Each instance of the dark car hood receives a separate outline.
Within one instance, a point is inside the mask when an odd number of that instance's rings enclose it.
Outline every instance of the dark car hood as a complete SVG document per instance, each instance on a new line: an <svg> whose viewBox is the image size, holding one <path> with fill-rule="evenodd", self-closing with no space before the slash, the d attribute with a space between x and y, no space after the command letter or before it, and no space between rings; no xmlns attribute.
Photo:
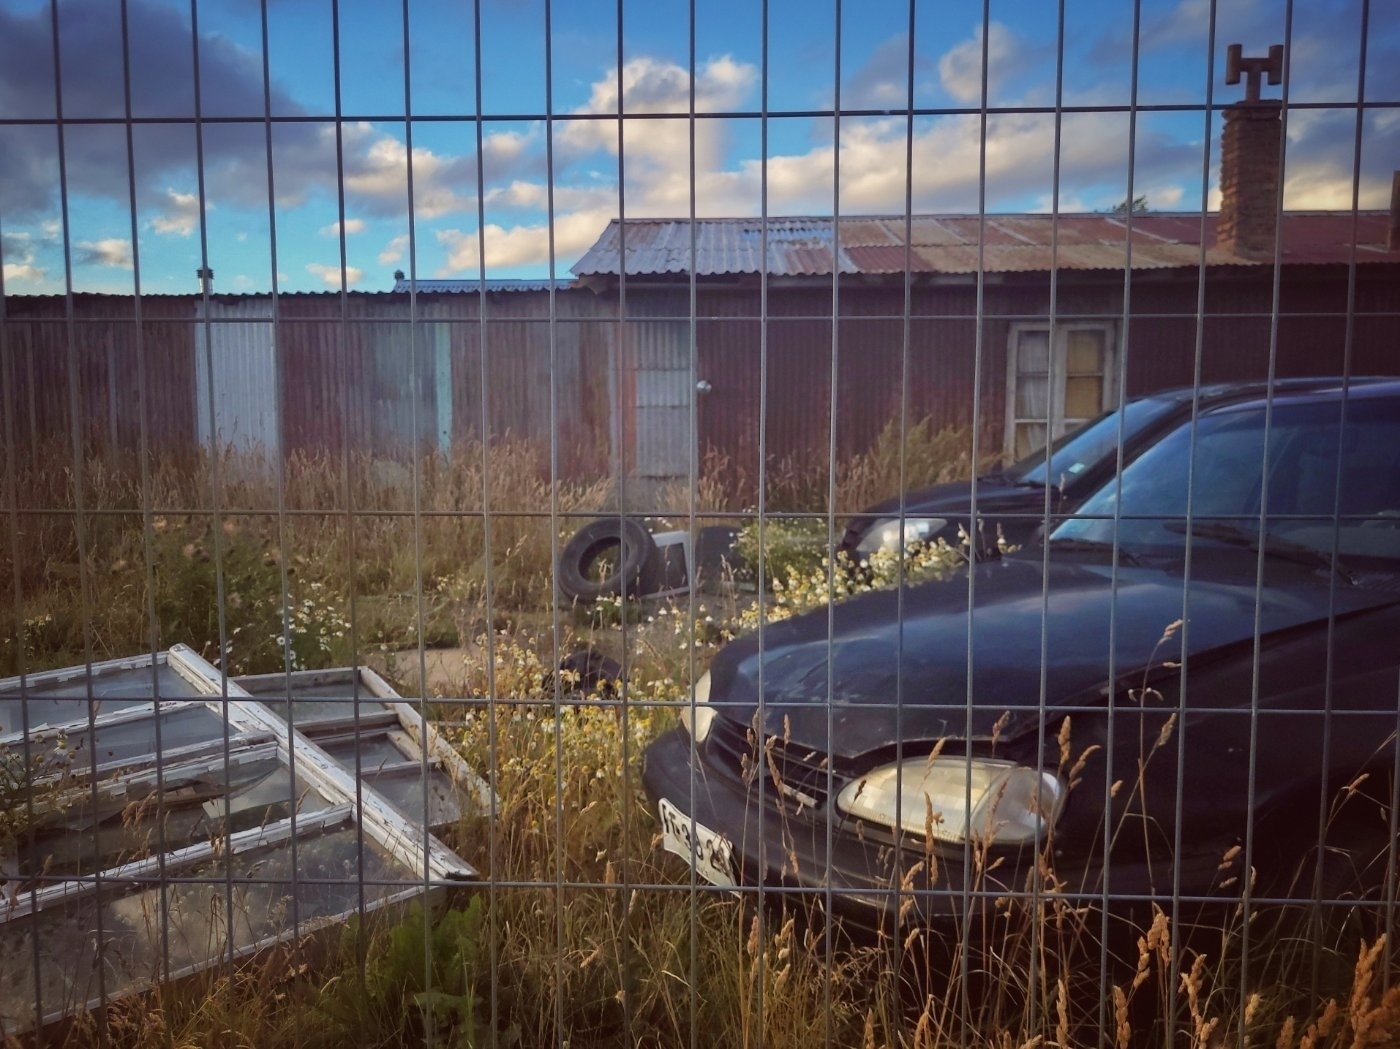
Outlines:
<svg viewBox="0 0 1400 1049"><path fill-rule="evenodd" d="M1189 590L1188 631L1167 631L1183 615L1184 579L1179 570L1118 567L1116 580L1108 564L1052 563L1045 572L1039 559L1010 558L969 568L951 580L868 594L764 628L762 649L755 634L726 646L712 664L711 700L727 716L752 725L762 682L764 731L847 759L905 740L989 737L997 721L1012 710L999 730L1006 739L1037 723L1043 667L1047 705L1089 700L1112 680L1141 680L1143 669L1183 658L1183 636L1193 657L1253 639L1257 607L1261 637L1326 618L1329 602L1327 583L1290 567L1258 591L1252 571L1211 579L1193 578ZM1332 606L1337 616L1397 602L1397 594L1354 588L1337 588Z"/></svg>
<svg viewBox="0 0 1400 1049"><path fill-rule="evenodd" d="M972 506L972 484L969 480L941 484L907 493L903 498L895 497L876 504L852 518L852 523L863 522L864 528L876 521L898 516L902 510L906 516L970 514ZM1043 510L1046 489L1039 485L1018 483L1001 474L991 474L977 480L977 504L980 513L1014 510L1033 513Z"/></svg>
<svg viewBox="0 0 1400 1049"><path fill-rule="evenodd" d="M866 534L877 522L895 517L939 517L949 520L948 530L943 537L952 544L957 542L957 526L971 527L973 494L971 481L946 483L908 493L902 500L896 497L877 504L848 520L840 547L854 558L857 546ZM977 483L977 510L979 519L997 519L1008 542L1023 543L1044 518L1046 495L1045 486L1016 482L1001 473L980 477ZM1055 490L1052 506L1058 511L1063 508L1061 491Z"/></svg>

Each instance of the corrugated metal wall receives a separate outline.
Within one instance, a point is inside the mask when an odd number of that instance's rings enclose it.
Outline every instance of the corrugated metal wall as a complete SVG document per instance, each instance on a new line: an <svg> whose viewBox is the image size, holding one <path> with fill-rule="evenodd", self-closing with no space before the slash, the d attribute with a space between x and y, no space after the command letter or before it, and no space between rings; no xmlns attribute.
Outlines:
<svg viewBox="0 0 1400 1049"><path fill-rule="evenodd" d="M5 297L0 362L0 402L20 451L35 454L48 443L71 443L70 394L75 391L81 439L89 451L134 451L140 443L140 411L146 409L151 450L190 452L202 443L247 452L282 448L287 452L357 454L398 459L416 449L449 447L454 441L511 438L557 445L560 477L586 479L606 476L613 467L610 363L618 330L615 301L584 291L556 293L553 324L548 291L489 293L484 325L475 294L420 295L414 316L408 295L282 295L275 324L270 296L215 296L206 316L200 296L143 297L140 304L143 369L138 371L136 305L131 296L86 296L64 297Z"/></svg>
<svg viewBox="0 0 1400 1049"><path fill-rule="evenodd" d="M591 479L606 476L614 470L611 395L615 383L612 360L616 336L615 304L586 290L555 292L554 321L551 325L549 292L487 293L484 323L474 295L419 296L419 316L433 324L450 360L450 431L454 440L507 439L527 440L555 450L562 478Z"/></svg>
<svg viewBox="0 0 1400 1049"><path fill-rule="evenodd" d="M906 409L910 424L928 416L936 427L964 427L972 422L975 381L981 390L981 448L994 455L1003 445L1009 339L1015 323L1047 323L1052 299L1049 274L1035 274L984 285L979 318L977 290L969 284L912 288L906 337L903 288L859 286L843 279L838 299L836 393L832 398L832 287L770 287L767 299L766 386L762 386L760 299L757 289L704 290L697 313L698 375L713 387L699 402L700 456L717 456L749 476L757 473L760 437L771 469L821 470L830 462L829 425L834 425L838 462L871 447L888 423ZM1125 290L1121 274L1061 280L1054 294L1057 321L1101 321L1113 327L1126 358L1125 393L1130 396L1194 382L1198 328L1202 332L1201 379L1206 382L1265 378L1274 328L1272 273L1267 270L1209 271L1201 321L1196 273L1136 273L1128 291L1132 319L1123 338ZM1347 273L1335 268L1285 272L1279 295L1276 370L1277 375L1400 374L1400 282L1393 271L1358 269L1349 361L1347 357ZM628 298L633 304L648 293L635 287Z"/></svg>
<svg viewBox="0 0 1400 1049"><path fill-rule="evenodd" d="M19 455L40 453L57 442L71 448L75 401L79 436L85 450L129 454L140 450L143 412L150 450L189 449L196 439L194 368L190 334L193 299L155 296L141 302L139 326L132 298L81 295L67 300L63 297L5 298L1 344L0 383L4 390L3 404Z"/></svg>
<svg viewBox="0 0 1400 1049"><path fill-rule="evenodd" d="M658 482L688 477L695 448L690 411L694 388L691 376L690 325L686 321L635 320L623 327L624 351L622 358L624 372L629 375L632 403L627 406L626 417L634 420L634 431L627 443L636 452L630 475Z"/></svg>
<svg viewBox="0 0 1400 1049"><path fill-rule="evenodd" d="M278 329L284 448L289 452L347 449L374 457L395 458L437 443L436 359L427 327L409 325L405 301L376 297L305 296L282 299Z"/></svg>
<svg viewBox="0 0 1400 1049"><path fill-rule="evenodd" d="M203 301L195 302L197 323L192 330L192 351L196 367L195 397L199 423L199 437L201 444L247 452L271 453L278 448L280 420L278 414L276 356L271 298L217 299L209 301L207 313Z"/></svg>
<svg viewBox="0 0 1400 1049"><path fill-rule="evenodd" d="M275 444L277 389L282 401L281 440L286 451L346 451L389 457L481 438L530 440L553 448L562 478L686 479L694 451L752 481L764 448L770 470L823 471L834 452L838 462L870 448L892 420L931 418L938 427L968 426L973 417L974 381L980 383L982 450L995 453L1002 442L1008 342L1013 323L1050 318L1050 276L1039 274L984 285L981 303L970 283L913 287L906 325L904 289L843 279L837 299L835 393L832 397L833 299L830 284L769 287L765 331L758 289L701 284L692 319L689 287L629 282L622 319L617 293L582 290L487 293L483 323L477 294L421 294L412 315L406 294L282 296L275 327L268 297L215 297L207 326L198 322L198 296L143 298L139 341L131 298L91 296L62 297L4 299L3 405L21 451L71 437L70 385L76 391L81 439L91 449L136 450L144 406L151 449L188 449L213 437L238 449ZM1337 267L1284 272L1276 323L1269 270L1209 271L1200 321L1196 273L1135 273L1128 290L1132 312L1125 338L1127 395L1194 382L1198 326L1202 334L1201 379L1207 382L1263 377L1276 334L1276 374L1400 374L1400 282L1388 268L1358 267L1348 363L1348 274ZM1121 326L1125 292L1121 276L1062 278L1054 295L1059 320L1099 320ZM690 432L692 329L698 353L694 376L711 386L698 403L698 436Z"/></svg>

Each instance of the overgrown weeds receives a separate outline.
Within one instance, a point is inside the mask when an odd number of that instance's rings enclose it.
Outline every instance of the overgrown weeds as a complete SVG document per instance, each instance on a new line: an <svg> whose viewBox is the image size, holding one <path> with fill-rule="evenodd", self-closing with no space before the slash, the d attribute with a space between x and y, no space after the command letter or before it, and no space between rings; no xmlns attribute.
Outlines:
<svg viewBox="0 0 1400 1049"><path fill-rule="evenodd" d="M452 640L481 628L488 603L502 616L550 607L554 545L551 503L567 522L611 509L610 483L551 485L543 451L531 444L506 442L420 458L413 467L358 457L293 455L278 469L255 455L233 453L153 463L143 475L138 462L92 459L76 472L60 456L38 456L14 478L18 512L6 519L6 540L0 549L0 592L19 596L14 613L0 624L0 677L184 643L239 673L333 665L374 647Z"/></svg>
<svg viewBox="0 0 1400 1049"><path fill-rule="evenodd" d="M999 887L985 855L970 858L988 902L946 933L903 929L877 941L833 946L823 934L823 899L746 891L743 902L693 881L659 846L657 820L640 789L640 759L720 645L740 631L868 589L952 571L963 555L943 545L922 548L906 561L876 557L862 574L830 561L826 520L766 520L763 535L766 591L620 609L607 626L573 622L549 609L556 526L546 507L581 516L611 508L608 485L551 487L536 453L522 445L420 461L416 474L359 460L297 459L284 464L282 487L258 463L219 461L224 486L214 514L209 461L158 466L143 491L138 472L91 465L80 501L71 478L37 470L22 483L29 509L0 559L0 584L24 597L14 630L1 631L0 672L79 662L84 649L111 656L187 640L240 672L349 662L432 635L464 645L459 670L432 698L438 723L502 799L494 819L464 822L452 843L485 874L484 885L386 928L374 921L342 930L329 963L311 967L284 953L217 971L190 992L164 987L71 1026L69 1043L161 1046L664 1046L696 1043L745 1047L892 1046L940 1049L1166 1045L1347 1049L1396 1044L1400 1010L1388 937L1359 943L1344 986L1322 992L1267 980L1272 945L1259 939L1247 964L1237 947L1255 912L1235 908L1210 938L1187 937L1182 916L1157 907L1132 932L1119 969L1098 966L1103 913L1059 877L1048 847L1030 884ZM917 432L893 474L890 453L842 468L839 501L854 508L892 494L897 477L913 486L968 472L965 435ZM578 647L600 648L620 663L625 684L581 689L558 673L559 657ZM910 860L892 889L910 897L942 888L930 853ZM1087 750L1074 747L1066 720L1059 743L1066 782L1083 775ZM732 509L729 493L706 474L699 503L706 512ZM793 474L786 492L795 510L824 511ZM1238 854L1222 856L1222 879L1250 885ZM1160 758L1162 729L1142 735L1145 761ZM81 541L66 510L80 502L89 515ZM743 538L758 561L757 528ZM1146 797L1133 780L1123 798Z"/></svg>

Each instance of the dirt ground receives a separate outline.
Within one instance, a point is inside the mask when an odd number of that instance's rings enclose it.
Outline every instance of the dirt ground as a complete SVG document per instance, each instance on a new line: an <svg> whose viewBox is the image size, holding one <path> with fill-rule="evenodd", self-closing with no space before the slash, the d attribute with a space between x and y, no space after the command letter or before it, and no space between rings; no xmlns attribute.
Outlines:
<svg viewBox="0 0 1400 1049"><path fill-rule="evenodd" d="M391 673L399 684L401 694L412 698L449 694L457 690L464 678L465 664L468 659L482 658L477 646L462 647L428 649L423 654L423 663L419 663L419 653L416 649L393 653L391 657Z"/></svg>

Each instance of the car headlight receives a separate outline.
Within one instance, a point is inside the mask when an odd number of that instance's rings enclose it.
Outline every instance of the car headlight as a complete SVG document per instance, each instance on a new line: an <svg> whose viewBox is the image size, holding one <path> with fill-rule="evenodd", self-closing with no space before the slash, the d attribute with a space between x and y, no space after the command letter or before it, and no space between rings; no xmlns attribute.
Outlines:
<svg viewBox="0 0 1400 1049"><path fill-rule="evenodd" d="M934 839L959 844L969 840L1000 844L1022 844L1043 835L1054 824L1063 800L1063 783L1053 774L1001 760L959 756L942 756L932 759L912 759L878 768L846 786L837 797L838 808L848 815L923 836L928 829Z"/></svg>
<svg viewBox="0 0 1400 1049"><path fill-rule="evenodd" d="M682 713L682 722L696 744L703 743L708 735L713 721L716 716L716 711L708 705L711 683L711 675L707 670L694 685L688 705Z"/></svg>
<svg viewBox="0 0 1400 1049"><path fill-rule="evenodd" d="M929 518L907 517L878 520L865 534L855 548L858 554L867 556L883 550L897 555L912 546L924 542L946 527L949 522L944 518Z"/></svg>

